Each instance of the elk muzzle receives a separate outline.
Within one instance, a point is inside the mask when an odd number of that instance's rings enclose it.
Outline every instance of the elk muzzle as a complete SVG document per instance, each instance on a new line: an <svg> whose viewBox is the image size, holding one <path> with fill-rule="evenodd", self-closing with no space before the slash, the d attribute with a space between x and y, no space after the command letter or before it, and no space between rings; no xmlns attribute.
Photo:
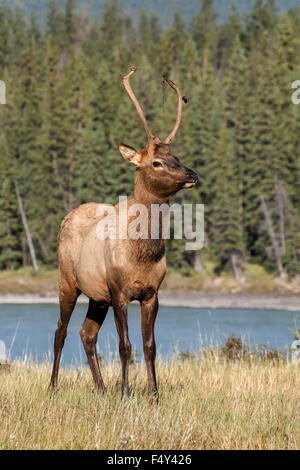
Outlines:
<svg viewBox="0 0 300 470"><path fill-rule="evenodd" d="M191 188L195 186L199 181L197 174L192 170L188 168L186 168L186 174L185 178L183 182L183 188Z"/></svg>

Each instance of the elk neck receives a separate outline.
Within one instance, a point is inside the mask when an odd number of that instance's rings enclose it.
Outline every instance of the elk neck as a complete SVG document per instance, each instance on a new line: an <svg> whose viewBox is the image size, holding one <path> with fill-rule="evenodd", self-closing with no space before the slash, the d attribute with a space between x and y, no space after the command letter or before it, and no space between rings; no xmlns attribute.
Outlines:
<svg viewBox="0 0 300 470"><path fill-rule="evenodd" d="M135 186L133 202L138 204L142 204L147 208L148 214L148 238L145 239L141 238L137 240L131 240L131 249L133 254L139 261L147 263L148 262L157 262L164 256L165 250L165 239L162 238L162 233L163 217L161 213L158 223L159 223L159 239L151 239L151 208L152 204L156 204L160 205L169 203L168 197L160 197L150 191L145 183L144 178L141 171L137 170L135 176Z"/></svg>
<svg viewBox="0 0 300 470"><path fill-rule="evenodd" d="M136 170L135 176L135 180L134 199L136 203L144 204L146 206L153 204L158 204L169 203L169 197L158 196L157 194L148 187L147 180L143 174L141 170Z"/></svg>

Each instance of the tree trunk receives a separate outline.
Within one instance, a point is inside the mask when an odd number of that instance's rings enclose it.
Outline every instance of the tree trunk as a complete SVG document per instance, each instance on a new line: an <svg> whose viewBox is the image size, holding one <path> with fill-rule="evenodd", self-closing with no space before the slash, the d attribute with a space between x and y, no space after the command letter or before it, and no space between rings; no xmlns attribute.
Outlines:
<svg viewBox="0 0 300 470"><path fill-rule="evenodd" d="M17 199L18 204L25 232L28 245L32 262L34 272L37 276L39 269L34 248L30 231L27 221L22 199L19 190L16 180L15 183L15 187Z"/></svg>
<svg viewBox="0 0 300 470"><path fill-rule="evenodd" d="M46 244L45 244L41 238L41 236L40 238L38 235L37 240L40 246L42 254L45 259L47 259L49 254L48 251Z"/></svg>
<svg viewBox="0 0 300 470"><path fill-rule="evenodd" d="M27 264L27 256L26 243L22 235L21 239L22 253L22 265L24 268Z"/></svg>
<svg viewBox="0 0 300 470"><path fill-rule="evenodd" d="M242 262L241 255L240 255L237 253L231 253L230 258L232 269L236 279L239 283L242 283L244 281L244 277L242 269Z"/></svg>
<svg viewBox="0 0 300 470"><path fill-rule="evenodd" d="M276 238L273 227L271 218L269 213L268 210L266 202L263 196L261 196L261 205L264 215L267 227L267 229L271 242L276 261L278 272L281 278L285 278L286 274L282 264L281 255L281 251Z"/></svg>
<svg viewBox="0 0 300 470"><path fill-rule="evenodd" d="M277 180L277 177L275 181L276 196L279 215L279 224L280 244L281 244L280 251L282 256L285 252L286 250L285 233L285 222L284 205L283 190L281 182Z"/></svg>
<svg viewBox="0 0 300 470"><path fill-rule="evenodd" d="M195 254L193 265L195 272L200 273L200 272L204 272L204 269L201 258L200 253L197 251Z"/></svg>

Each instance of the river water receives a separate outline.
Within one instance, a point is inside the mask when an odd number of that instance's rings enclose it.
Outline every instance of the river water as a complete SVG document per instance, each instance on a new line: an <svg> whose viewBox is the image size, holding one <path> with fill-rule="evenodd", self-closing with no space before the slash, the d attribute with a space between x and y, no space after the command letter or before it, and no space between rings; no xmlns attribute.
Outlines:
<svg viewBox="0 0 300 470"><path fill-rule="evenodd" d="M225 338L233 333L242 338L248 346L253 347L258 343L286 351L286 346L290 345L293 339L290 329L295 329L295 325L300 325L300 312L294 312L274 310L182 308L160 307L155 326L155 332L158 354L163 358L167 358L179 352L196 351L205 346L224 344ZM53 304L2 304L0 308L0 340L4 341L9 352L11 360L20 359L29 359L41 362L45 360L53 361L53 340L58 318L58 306ZM75 366L86 363L86 359L79 335L79 331L87 310L87 305L79 304L75 309L71 318L62 357L62 366ZM106 359L114 358L118 352L118 338L114 321L112 309L110 309L98 336L97 350ZM129 334L133 349L139 351L142 359L142 346L139 305L130 305L128 319L129 325Z"/></svg>

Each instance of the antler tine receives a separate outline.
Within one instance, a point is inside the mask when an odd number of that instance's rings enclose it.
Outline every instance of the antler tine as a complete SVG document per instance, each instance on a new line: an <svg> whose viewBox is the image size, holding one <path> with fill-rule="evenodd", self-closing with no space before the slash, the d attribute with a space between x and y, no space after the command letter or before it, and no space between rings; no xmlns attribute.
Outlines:
<svg viewBox="0 0 300 470"><path fill-rule="evenodd" d="M149 144L154 142L154 137L151 132L147 124L145 117L141 108L133 92L129 82L130 77L137 71L136 67L132 67L131 70L126 76L122 77L122 82L130 98L133 103L142 122L148 139Z"/></svg>
<svg viewBox="0 0 300 470"><path fill-rule="evenodd" d="M182 102L183 98L181 93L178 87L170 80L165 76L163 76L163 79L176 91L178 98L177 118L176 121L174 128L170 135L166 138L165 143L169 145L175 136L180 126L181 121L182 117Z"/></svg>

